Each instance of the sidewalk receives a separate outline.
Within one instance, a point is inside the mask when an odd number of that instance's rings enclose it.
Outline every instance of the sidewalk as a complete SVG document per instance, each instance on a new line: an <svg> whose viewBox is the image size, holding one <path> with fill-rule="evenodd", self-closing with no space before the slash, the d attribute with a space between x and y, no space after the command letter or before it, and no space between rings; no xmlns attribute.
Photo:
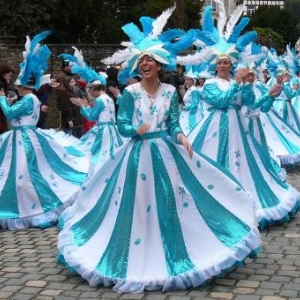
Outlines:
<svg viewBox="0 0 300 300"><path fill-rule="evenodd" d="M78 276L70 274L67 270L56 264L56 253L57 231L55 227L44 230L34 229L23 231L0 231L0 299L19 300L35 299L44 300L71 300L78 299L83 300L100 299L104 300L115 299L170 300L228 299L241 300L293 300L300 299L300 212L291 222L283 226L278 226L262 231L262 251L257 259L247 261L245 267L237 269L221 279L217 279L205 287L182 291L164 293L156 291L142 294L117 294L109 288L97 287L90 287ZM300 168L289 169L289 183L300 190Z"/></svg>

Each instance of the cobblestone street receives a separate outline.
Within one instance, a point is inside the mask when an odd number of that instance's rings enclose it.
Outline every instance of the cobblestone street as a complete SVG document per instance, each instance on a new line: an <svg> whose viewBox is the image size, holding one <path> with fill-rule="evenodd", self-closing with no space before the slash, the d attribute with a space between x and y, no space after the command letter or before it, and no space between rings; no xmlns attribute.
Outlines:
<svg viewBox="0 0 300 300"><path fill-rule="evenodd" d="M66 269L56 264L56 253L57 231L56 227L44 230L34 229L23 231L0 231L1 240L0 249L0 299L21 300L31 299L50 300L55 299L59 300L86 299L132 299L155 300L191 300L210 299L263 300L300 299L300 212L285 226L278 226L262 231L262 251L256 260L247 260L246 265L235 270L223 278L213 280L208 286L184 291L179 291L164 293L156 291L142 294L117 294L109 288L97 287L91 287L79 277L69 273ZM288 171L289 182L300 190L300 169L293 168Z"/></svg>

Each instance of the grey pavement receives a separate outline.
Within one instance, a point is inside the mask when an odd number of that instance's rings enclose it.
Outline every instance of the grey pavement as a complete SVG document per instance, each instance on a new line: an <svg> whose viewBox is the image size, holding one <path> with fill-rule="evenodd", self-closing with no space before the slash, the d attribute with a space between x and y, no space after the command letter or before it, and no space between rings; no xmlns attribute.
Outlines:
<svg viewBox="0 0 300 300"><path fill-rule="evenodd" d="M19 300L36 299L43 300L104 299L102 300L116 299L171 300L229 299L242 300L281 300L286 299L291 300L300 299L300 212L290 222L282 226L275 226L261 232L262 238L262 251L255 260L248 259L244 267L239 267L222 278L215 279L204 287L195 288L183 291L178 291L163 293L159 291L147 292L143 294L120 294L113 292L111 288L97 287L91 287L78 276L71 274L64 268L56 263L56 255L57 231L55 227L43 230L35 229L20 231L0 231L0 299ZM288 181L300 190L300 168L291 168L288 172Z"/></svg>

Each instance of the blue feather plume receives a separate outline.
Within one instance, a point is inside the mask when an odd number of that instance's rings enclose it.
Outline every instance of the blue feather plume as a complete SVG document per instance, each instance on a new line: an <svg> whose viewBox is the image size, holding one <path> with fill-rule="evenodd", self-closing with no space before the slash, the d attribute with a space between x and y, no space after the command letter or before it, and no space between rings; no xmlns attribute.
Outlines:
<svg viewBox="0 0 300 300"><path fill-rule="evenodd" d="M138 27L133 23L128 23L122 27L122 29L124 32L129 38L132 43L137 44L145 38L144 32L143 34Z"/></svg>
<svg viewBox="0 0 300 300"><path fill-rule="evenodd" d="M20 66L20 75L18 76L18 80L22 86L27 86L34 87L37 91L41 84L41 78L45 71L48 67L48 63L47 61L51 53L49 49L46 45L40 45L40 42L48 36L51 32L49 29L38 34L30 41L29 37L27 37L27 41L25 45L26 50L23 53L24 59Z"/></svg>
<svg viewBox="0 0 300 300"><path fill-rule="evenodd" d="M239 37L239 36L244 29L248 24L250 22L250 18L246 17L243 17L239 22L234 28L228 40L229 43L235 43Z"/></svg>
<svg viewBox="0 0 300 300"><path fill-rule="evenodd" d="M153 28L152 24L154 20L153 18L146 16L144 16L139 19L142 26L143 32L145 36L146 36L151 33Z"/></svg>
<svg viewBox="0 0 300 300"><path fill-rule="evenodd" d="M239 51L242 51L244 47L254 41L257 37L257 32L255 31L250 31L238 38L235 48Z"/></svg>
<svg viewBox="0 0 300 300"><path fill-rule="evenodd" d="M202 16L202 30L205 31L209 32L213 32L214 26L214 22L212 12L212 7L210 6L206 6L204 10Z"/></svg>

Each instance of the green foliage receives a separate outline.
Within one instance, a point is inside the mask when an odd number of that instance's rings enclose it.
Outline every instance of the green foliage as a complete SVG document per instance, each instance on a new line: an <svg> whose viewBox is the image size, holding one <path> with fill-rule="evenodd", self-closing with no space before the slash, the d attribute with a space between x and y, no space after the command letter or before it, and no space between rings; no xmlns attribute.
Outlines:
<svg viewBox="0 0 300 300"><path fill-rule="evenodd" d="M283 53L286 45L282 36L270 28L262 28L256 27L253 29L257 31L258 35L257 43L258 43L269 48L273 47L274 48L277 50L277 53Z"/></svg>
<svg viewBox="0 0 300 300"><path fill-rule="evenodd" d="M15 1L7 0L1 0L0 11L0 34L7 35L16 35L18 43L23 43L26 35L33 35L45 29L52 29L53 35L46 40L51 43L66 43L70 44L85 43L113 43L118 44L126 38L120 27L129 22L133 22L139 25L139 20L140 16L147 15L153 17L159 16L164 10L174 5L174 0L147 0L143 1L131 0L112 0L108 1L92 0L34 0L30 1L24 0ZM171 27L187 29L199 27L200 12L203 1L195 0L175 0L176 5L176 9L165 28Z"/></svg>
<svg viewBox="0 0 300 300"><path fill-rule="evenodd" d="M271 29L283 37L284 43L288 43L295 44L300 35L300 31L297 27L298 23L299 23L297 19L288 11L277 6L272 6L262 5L252 14L251 18L250 27L267 28Z"/></svg>
<svg viewBox="0 0 300 300"><path fill-rule="evenodd" d="M284 6L286 10L288 10L298 21L298 26L300 23L300 1L298 0L285 0Z"/></svg>

